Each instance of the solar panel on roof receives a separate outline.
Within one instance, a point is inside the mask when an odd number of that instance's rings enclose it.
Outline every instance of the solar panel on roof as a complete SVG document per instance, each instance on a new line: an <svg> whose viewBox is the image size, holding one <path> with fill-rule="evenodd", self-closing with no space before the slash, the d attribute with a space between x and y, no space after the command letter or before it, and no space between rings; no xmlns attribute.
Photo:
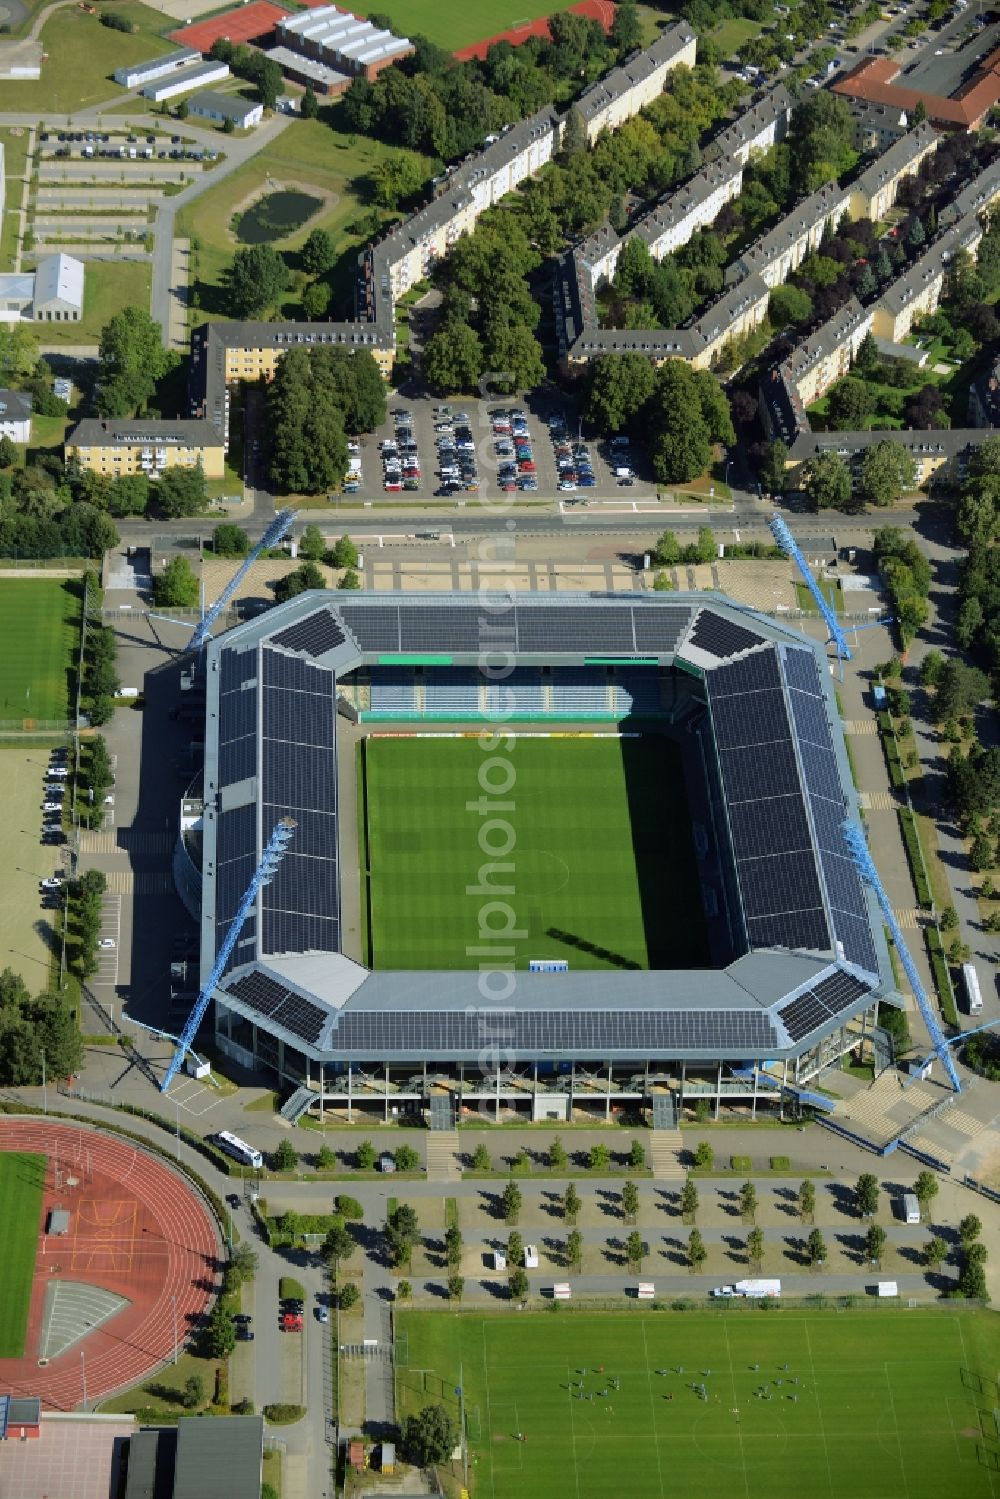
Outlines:
<svg viewBox="0 0 1000 1499"><path fill-rule="evenodd" d="M781 687L781 679L775 651L772 647L765 650L757 651L741 660L717 667L709 675L708 682L713 701L733 693L752 693Z"/></svg>
<svg viewBox="0 0 1000 1499"><path fill-rule="evenodd" d="M334 712L329 693L323 696L270 686L264 691L264 731L266 738L330 749L334 746Z"/></svg>
<svg viewBox="0 0 1000 1499"><path fill-rule="evenodd" d="M809 743L822 748L832 748L831 729L824 699L806 695L794 689L789 695L795 729L800 742Z"/></svg>
<svg viewBox="0 0 1000 1499"><path fill-rule="evenodd" d="M812 851L780 854L762 858L737 859L737 871L741 889L744 909L747 918L822 907L821 893Z"/></svg>
<svg viewBox="0 0 1000 1499"><path fill-rule="evenodd" d="M827 1022L830 1018L827 1010L811 992L807 992L781 1008L778 1012L792 1042L798 1041L810 1031Z"/></svg>
<svg viewBox="0 0 1000 1499"><path fill-rule="evenodd" d="M491 1012L491 1021L501 1028L505 1045L519 1050L567 1055L630 1053L636 1057L671 1052L723 1051L732 1054L759 1054L776 1043L775 1029L766 1011L556 1011ZM423 1058L443 1056L453 1052L479 1054L482 1044L480 1019L463 1011L356 1011L349 1009L340 1014L333 1040L338 1052L371 1057L400 1052Z"/></svg>
<svg viewBox="0 0 1000 1499"><path fill-rule="evenodd" d="M747 920L748 939L752 950L771 947L827 951L830 947L830 937L824 912L820 909L786 914L770 915Z"/></svg>
<svg viewBox="0 0 1000 1499"><path fill-rule="evenodd" d="M257 674L257 653L256 648L240 652L234 649L225 649L221 652L220 663L220 692L225 693L238 690L244 682L253 679Z"/></svg>
<svg viewBox="0 0 1000 1499"><path fill-rule="evenodd" d="M762 746L781 741L788 741L790 734L787 714L783 693L777 689L760 691L756 693L731 695L716 700L712 694L709 679L709 691L712 702L712 717L716 741L720 749L751 745Z"/></svg>
<svg viewBox="0 0 1000 1499"><path fill-rule="evenodd" d="M843 945L845 959L854 964L864 971L874 976L878 974L878 962L873 938L868 920L845 913L834 912L837 939Z"/></svg>
<svg viewBox="0 0 1000 1499"><path fill-rule="evenodd" d="M762 856L809 849L811 838L809 825L800 794L731 804L729 808L730 825L734 847L740 857Z"/></svg>
<svg viewBox="0 0 1000 1499"><path fill-rule="evenodd" d="M327 1011L278 982L268 975L253 970L227 986L227 992L236 998L246 1007L265 1017L275 1025L279 1025L311 1042L317 1042L327 1018Z"/></svg>
<svg viewBox="0 0 1000 1499"><path fill-rule="evenodd" d="M492 622L493 614L465 606L437 606L399 605L400 631L400 650L405 651L437 651L478 652L489 647L492 639L486 629ZM513 632L513 615L511 626Z"/></svg>
<svg viewBox="0 0 1000 1499"><path fill-rule="evenodd" d="M315 658L344 642L345 637L338 622L328 609L321 609L272 637L273 643L279 645L288 650L304 651Z"/></svg>
<svg viewBox="0 0 1000 1499"><path fill-rule="evenodd" d="M868 992L870 987L851 974L838 970L812 986L812 992L834 1015L853 1004L860 997Z"/></svg>
<svg viewBox="0 0 1000 1499"><path fill-rule="evenodd" d="M806 785L808 792L844 806L844 795L836 759L832 750L824 750L809 744L802 744L800 748Z"/></svg>
<svg viewBox="0 0 1000 1499"><path fill-rule="evenodd" d="M400 651L399 605L394 604L365 606L342 604L340 608L341 618L354 635L362 651L396 653Z"/></svg>
<svg viewBox="0 0 1000 1499"><path fill-rule="evenodd" d="M588 608L584 606L551 607L520 605L517 611L517 646L520 651L553 651L571 653L598 651L602 653L620 652L630 654L636 650L632 607L612 605Z"/></svg>
<svg viewBox="0 0 1000 1499"><path fill-rule="evenodd" d="M813 696L823 696L817 661L812 652L800 649L788 648L784 652L785 673L790 686Z"/></svg>
<svg viewBox="0 0 1000 1499"><path fill-rule="evenodd" d="M255 774L257 741L255 735L249 735L220 746L218 754L218 780L220 786L232 785Z"/></svg>
<svg viewBox="0 0 1000 1499"><path fill-rule="evenodd" d="M635 644L638 652L673 652L690 618L690 610L660 606L643 607L633 606L632 610Z"/></svg>
<svg viewBox="0 0 1000 1499"><path fill-rule="evenodd" d="M855 866L849 856L836 854L828 850L821 850L820 858L826 884L829 902L835 910L861 917L866 917L867 908L862 885Z"/></svg>
<svg viewBox="0 0 1000 1499"><path fill-rule="evenodd" d="M711 610L703 609L699 614L689 638L688 643L720 659L726 659L760 644L763 637Z"/></svg>
<svg viewBox="0 0 1000 1499"><path fill-rule="evenodd" d="M766 757L755 747L719 751L719 757L724 783L726 799L730 802L755 801L765 797L799 793L799 777L792 744L788 741L768 746Z"/></svg>

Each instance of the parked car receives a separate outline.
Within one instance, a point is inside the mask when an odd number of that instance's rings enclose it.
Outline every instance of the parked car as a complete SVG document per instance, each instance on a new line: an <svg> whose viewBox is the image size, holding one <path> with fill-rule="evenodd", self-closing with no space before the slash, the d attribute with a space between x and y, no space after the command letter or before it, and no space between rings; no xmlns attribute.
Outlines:
<svg viewBox="0 0 1000 1499"><path fill-rule="evenodd" d="M115 950L116 946L115 940L109 937L105 937L98 940L97 946L99 950Z"/></svg>
<svg viewBox="0 0 1000 1499"><path fill-rule="evenodd" d="M40 880L40 889L43 891L60 891L63 884L63 880L56 876L52 876Z"/></svg>

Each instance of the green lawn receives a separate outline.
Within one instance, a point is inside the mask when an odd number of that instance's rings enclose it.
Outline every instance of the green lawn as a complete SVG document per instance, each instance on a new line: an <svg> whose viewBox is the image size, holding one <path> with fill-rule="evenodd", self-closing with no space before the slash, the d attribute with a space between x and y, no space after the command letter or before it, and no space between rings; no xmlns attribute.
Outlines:
<svg viewBox="0 0 1000 1499"><path fill-rule="evenodd" d="M517 839L508 856L514 872L505 882L497 872L492 880L516 886L509 898L520 934L511 941L517 967L526 968L530 959L567 959L573 969L696 967L707 961L706 939L679 752L669 739L652 734L639 737L516 738L509 757L515 778L507 814ZM480 939L478 927L485 898L478 890L481 866L491 867L479 844L480 816L465 806L481 794L478 777L484 754L477 740L436 737L419 739L369 738L365 743L371 934L374 966L387 969L468 969L477 966L469 951Z"/></svg>
<svg viewBox="0 0 1000 1499"><path fill-rule="evenodd" d="M53 987L53 955L58 968L58 949L53 936L59 913L40 909L38 880L52 874L61 864L59 847L40 844L41 812L41 793L49 749L40 743L33 747L9 741L0 744L0 784L3 788L5 858L0 865L0 968L10 967L22 976L32 993L36 994Z"/></svg>
<svg viewBox="0 0 1000 1499"><path fill-rule="evenodd" d="M74 580L0 578L0 641L4 642L0 658L0 720L65 720L71 712L71 691L80 636L81 604L80 585Z"/></svg>
<svg viewBox="0 0 1000 1499"><path fill-rule="evenodd" d="M20 1358L23 1354L37 1244L40 1229L46 1159L43 1155L18 1152L1 1152L0 1157L0 1263L3 1267L3 1293L0 1297L0 1358Z"/></svg>
<svg viewBox="0 0 1000 1499"><path fill-rule="evenodd" d="M359 246L363 241L361 220L371 212L367 181L375 165L394 149L362 136L343 133L318 120L295 121L249 162L179 211L176 234L191 238L195 246L196 273L193 278L200 306L192 308L192 321L197 323L226 314L219 292L223 276L239 246L230 226L237 208L255 195L263 195L268 182L319 189L325 204L302 228L273 244L283 252L298 250L313 229L322 228L332 235L339 255ZM428 179L431 174L431 160L419 157ZM326 114L336 122L336 103Z"/></svg>
<svg viewBox="0 0 1000 1499"><path fill-rule="evenodd" d="M523 23L567 8L574 0L491 0L484 11L462 0L436 0L432 6L425 0L387 0L378 13L388 16L396 33L412 37L419 33L446 50L459 50Z"/></svg>
<svg viewBox="0 0 1000 1499"><path fill-rule="evenodd" d="M123 260L117 261L87 260L85 266L84 314L79 322L37 324L37 331L43 344L61 344L74 345L98 343L101 331L114 314L130 304L149 312L151 296L151 266L148 262Z"/></svg>
<svg viewBox="0 0 1000 1499"><path fill-rule="evenodd" d="M19 211L24 191L23 179L27 155L28 133L24 127L8 127L0 131L0 144L3 148L6 183L6 197L0 227L0 272L13 271L19 221Z"/></svg>
<svg viewBox="0 0 1000 1499"><path fill-rule="evenodd" d="M470 1448L469 1485L473 1499L533 1499L557 1495L588 1499L625 1494L631 1499L802 1499L991 1499L1000 1489L1000 1441L997 1428L997 1332L995 1314L920 1310L816 1312L741 1307L722 1312L475 1315L397 1311L399 1405L404 1413L441 1400L458 1420L457 1388L461 1378ZM690 1388L704 1381L707 1401ZM754 1394L766 1386L770 1400Z"/></svg>
<svg viewBox="0 0 1000 1499"><path fill-rule="evenodd" d="M724 57L731 57L749 40L759 35L763 26L758 22L740 17L731 18L723 21L709 33L710 38L721 48Z"/></svg>
<svg viewBox="0 0 1000 1499"><path fill-rule="evenodd" d="M46 55L40 80L4 81L4 108L10 112L45 111L60 114L121 96L124 92L110 77L116 67L136 63L177 48L162 34L176 25L170 18L136 0L124 0L113 9L139 27L135 34L127 34L101 26L98 16L73 7L60 8L46 23L40 37Z"/></svg>

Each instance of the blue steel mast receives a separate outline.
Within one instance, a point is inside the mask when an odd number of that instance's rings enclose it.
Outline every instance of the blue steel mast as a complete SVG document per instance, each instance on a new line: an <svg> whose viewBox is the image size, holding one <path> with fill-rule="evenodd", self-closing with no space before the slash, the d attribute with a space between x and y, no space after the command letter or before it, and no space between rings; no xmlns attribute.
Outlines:
<svg viewBox="0 0 1000 1499"><path fill-rule="evenodd" d="M874 864L862 829L855 823L846 820L842 826L843 834L860 876L874 891L886 923L930 1036L934 1051L940 1060L956 1093L962 1092L962 1086L948 1041L942 1030L903 938L895 915Z"/></svg>
<svg viewBox="0 0 1000 1499"><path fill-rule="evenodd" d="M839 661L852 660L852 654L841 626L833 610L818 585L806 560L784 520L779 516L774 516L769 525L776 543L787 556L796 563L804 581L822 616L830 633L828 638L836 645Z"/></svg>
<svg viewBox="0 0 1000 1499"><path fill-rule="evenodd" d="M238 589L247 574L262 552L279 543L289 531L296 517L296 512L290 508L278 513L259 541L195 629L188 646L189 650L200 651L209 637L215 621Z"/></svg>
<svg viewBox="0 0 1000 1499"><path fill-rule="evenodd" d="M270 839L217 956L213 969L194 1005L182 1032L161 1087L161 1092L167 1092L189 1049L207 1009L214 990L221 978L243 926L253 907L260 889L271 881L293 835L296 824L292 818L281 818L274 828Z"/></svg>

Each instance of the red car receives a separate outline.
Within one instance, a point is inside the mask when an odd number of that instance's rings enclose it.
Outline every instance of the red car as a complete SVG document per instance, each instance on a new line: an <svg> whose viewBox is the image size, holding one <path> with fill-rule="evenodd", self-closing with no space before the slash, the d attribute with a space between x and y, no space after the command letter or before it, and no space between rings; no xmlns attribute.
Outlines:
<svg viewBox="0 0 1000 1499"><path fill-rule="evenodd" d="M519 460L518 466L519 472L526 473L536 473L536 464L531 459Z"/></svg>
<svg viewBox="0 0 1000 1499"><path fill-rule="evenodd" d="M286 1312L282 1314L280 1323L282 1331L302 1331L304 1323L302 1313L296 1313Z"/></svg>

